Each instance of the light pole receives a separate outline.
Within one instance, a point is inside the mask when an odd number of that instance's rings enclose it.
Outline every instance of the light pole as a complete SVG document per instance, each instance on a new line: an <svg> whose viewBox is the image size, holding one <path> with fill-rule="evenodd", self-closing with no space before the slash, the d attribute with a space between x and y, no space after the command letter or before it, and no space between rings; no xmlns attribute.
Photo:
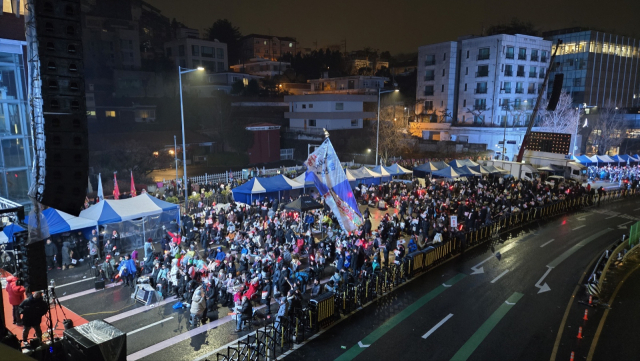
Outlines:
<svg viewBox="0 0 640 361"><path fill-rule="evenodd" d="M398 92L399 90L398 89L382 91L382 89L378 87L378 102L377 123L377 128L376 149L376 160L375 164L377 167L378 163L379 153L379 141L380 121L380 104L381 94L389 93L394 92Z"/></svg>
<svg viewBox="0 0 640 361"><path fill-rule="evenodd" d="M176 181L178 178L178 166L177 149L177 142L176 138L177 138L174 134L174 153L175 165L176 177Z"/></svg>
<svg viewBox="0 0 640 361"><path fill-rule="evenodd" d="M196 69L186 69L178 66L179 78L179 89L180 97L181 117L182 137L183 163L183 183L185 195L185 210L186 210L188 203L187 170L186 163L186 144L185 140L184 119L184 112L183 101L182 86L181 75L195 71L201 71L205 69L203 67L199 67Z"/></svg>

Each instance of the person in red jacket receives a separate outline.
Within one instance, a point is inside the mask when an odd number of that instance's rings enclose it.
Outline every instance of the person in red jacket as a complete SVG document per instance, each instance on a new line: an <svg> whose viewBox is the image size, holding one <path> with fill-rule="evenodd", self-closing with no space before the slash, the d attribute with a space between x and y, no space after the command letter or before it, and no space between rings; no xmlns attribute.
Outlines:
<svg viewBox="0 0 640 361"><path fill-rule="evenodd" d="M6 290L9 298L9 302L12 306L13 320L13 324L20 326L22 326L22 321L19 312L19 306L25 297L25 289L22 285L22 281L14 276L9 276L7 280Z"/></svg>
<svg viewBox="0 0 640 361"><path fill-rule="evenodd" d="M182 238L182 236L178 233L173 233L169 231L166 231L167 233L171 238L174 243L179 246L181 242Z"/></svg>

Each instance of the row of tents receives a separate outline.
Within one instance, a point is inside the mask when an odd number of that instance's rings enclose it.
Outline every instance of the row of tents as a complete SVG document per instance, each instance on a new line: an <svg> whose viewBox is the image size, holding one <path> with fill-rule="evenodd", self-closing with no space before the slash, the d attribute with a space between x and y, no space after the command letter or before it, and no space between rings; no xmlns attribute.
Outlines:
<svg viewBox="0 0 640 361"><path fill-rule="evenodd" d="M596 155L589 157L585 155L573 156L572 159L586 166L593 166L614 165L629 164L633 163L637 164L640 163L640 155L636 154L634 155L616 155L612 156L604 155Z"/></svg>

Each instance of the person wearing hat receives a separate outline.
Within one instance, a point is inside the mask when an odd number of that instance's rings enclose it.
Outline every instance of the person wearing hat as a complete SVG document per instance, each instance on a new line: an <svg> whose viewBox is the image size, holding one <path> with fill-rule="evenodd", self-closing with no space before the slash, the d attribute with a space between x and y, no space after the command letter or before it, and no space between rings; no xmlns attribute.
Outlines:
<svg viewBox="0 0 640 361"><path fill-rule="evenodd" d="M48 304L43 300L42 291L36 291L19 305L19 312L22 316L22 321L24 326L22 338L23 338L23 342L28 343L28 336L31 328L35 329L36 337L41 340L42 336L41 324L42 318L49 310Z"/></svg>

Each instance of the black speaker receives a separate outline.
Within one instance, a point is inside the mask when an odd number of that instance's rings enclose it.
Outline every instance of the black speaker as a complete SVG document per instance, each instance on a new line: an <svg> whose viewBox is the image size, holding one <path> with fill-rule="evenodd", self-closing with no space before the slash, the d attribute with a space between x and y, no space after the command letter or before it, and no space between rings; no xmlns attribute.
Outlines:
<svg viewBox="0 0 640 361"><path fill-rule="evenodd" d="M88 139L84 77L80 0L35 0L35 19L41 74L41 89L44 118L45 149L35 149L46 154L45 166L44 189L38 200L44 204L74 215L78 215L85 200L88 174Z"/></svg>
<svg viewBox="0 0 640 361"><path fill-rule="evenodd" d="M81 360L104 361L102 360L122 361L126 361L126 334L103 320L94 320L87 323L64 331L64 335L63 342L65 354L67 360Z"/></svg>
<svg viewBox="0 0 640 361"><path fill-rule="evenodd" d="M563 73L559 73L555 75L553 88L552 93L549 100L547 108L548 111L555 111L557 104L559 100L559 97L562 91L564 74Z"/></svg>
<svg viewBox="0 0 640 361"><path fill-rule="evenodd" d="M94 282L95 290L100 290L105 289L105 280L103 279L99 279Z"/></svg>
<svg viewBox="0 0 640 361"><path fill-rule="evenodd" d="M47 275L47 268L45 252L45 241L39 241L26 245L26 257L27 273L26 280L31 291L44 290L48 288Z"/></svg>

